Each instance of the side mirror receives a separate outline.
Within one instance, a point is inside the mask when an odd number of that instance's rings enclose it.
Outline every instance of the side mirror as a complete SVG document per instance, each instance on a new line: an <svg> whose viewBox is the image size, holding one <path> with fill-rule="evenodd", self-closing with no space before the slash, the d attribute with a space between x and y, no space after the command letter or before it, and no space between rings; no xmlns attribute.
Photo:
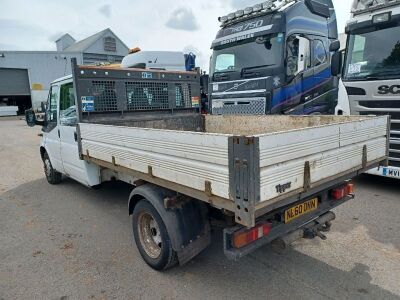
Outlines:
<svg viewBox="0 0 400 300"><path fill-rule="evenodd" d="M339 40L337 40L333 41L330 45L329 50L331 52L336 52L340 50L341 45Z"/></svg>
<svg viewBox="0 0 400 300"><path fill-rule="evenodd" d="M336 52L332 55L331 66L331 72L332 76L337 76L341 74L342 68L342 53L338 52Z"/></svg>
<svg viewBox="0 0 400 300"><path fill-rule="evenodd" d="M35 111L34 113L33 109L28 109L30 110L26 110L25 113L26 122L29 127L34 127L35 125L39 125L44 126L45 122L43 121L38 121L36 118Z"/></svg>

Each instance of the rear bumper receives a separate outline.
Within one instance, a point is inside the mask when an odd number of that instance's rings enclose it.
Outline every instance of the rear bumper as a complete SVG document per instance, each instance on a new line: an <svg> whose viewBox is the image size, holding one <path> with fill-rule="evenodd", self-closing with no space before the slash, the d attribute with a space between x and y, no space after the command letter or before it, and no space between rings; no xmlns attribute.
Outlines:
<svg viewBox="0 0 400 300"><path fill-rule="evenodd" d="M329 212L334 208L354 198L354 195L349 195L340 200L334 200L330 199L327 191L325 192L310 198L318 197L320 201L318 209L303 216L289 223L285 224L281 219L286 209L292 206L303 202L309 199L309 198L302 200L289 206L278 209L260 218L260 220L267 220L272 223L272 227L270 233L266 236L242 248L238 249L232 246L232 241L234 233L244 227L240 226L236 226L224 229L223 238L224 252L228 259L235 260L239 259L244 256L271 242L300 230L304 230L304 235L306 235L307 231L312 230L324 224L320 223L323 219L324 223L333 219L327 219L328 214L333 214ZM303 237L301 234L299 238Z"/></svg>

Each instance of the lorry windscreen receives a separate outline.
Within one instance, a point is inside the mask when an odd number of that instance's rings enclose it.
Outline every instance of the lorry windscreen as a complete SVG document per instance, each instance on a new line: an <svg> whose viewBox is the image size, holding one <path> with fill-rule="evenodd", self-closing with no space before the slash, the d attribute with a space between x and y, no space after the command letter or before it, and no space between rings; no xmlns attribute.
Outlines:
<svg viewBox="0 0 400 300"><path fill-rule="evenodd" d="M284 35L280 33L245 40L233 45L229 44L215 49L212 56L210 74L229 72L240 72L244 69L258 67L277 66L281 65L283 50Z"/></svg>
<svg viewBox="0 0 400 300"><path fill-rule="evenodd" d="M344 73L344 79L349 81L364 80L369 80L390 79L399 78L400 74L400 27L392 27L374 31L369 31L350 35L349 39L346 62Z"/></svg>

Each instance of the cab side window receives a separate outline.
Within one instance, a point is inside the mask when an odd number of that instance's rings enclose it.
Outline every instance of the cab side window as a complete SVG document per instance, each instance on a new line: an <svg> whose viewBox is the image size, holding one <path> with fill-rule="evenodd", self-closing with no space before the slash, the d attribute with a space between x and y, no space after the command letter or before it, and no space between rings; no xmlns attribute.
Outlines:
<svg viewBox="0 0 400 300"><path fill-rule="evenodd" d="M323 64L327 62L327 56L326 49L323 42L320 40L315 40L314 43L313 52L314 50L314 66L318 66Z"/></svg>
<svg viewBox="0 0 400 300"><path fill-rule="evenodd" d="M51 86L50 92L49 93L47 106L46 119L47 123L50 123L57 124L57 99L58 93L57 95L58 90L58 86Z"/></svg>
<svg viewBox="0 0 400 300"><path fill-rule="evenodd" d="M302 36L298 35L293 35L288 38L287 43L287 75L290 76L295 76L305 70L311 67L311 42L306 38Z"/></svg>
<svg viewBox="0 0 400 300"><path fill-rule="evenodd" d="M77 113L76 108L74 91L73 86L73 82L61 85L60 92L60 125L69 126L75 126L77 122Z"/></svg>

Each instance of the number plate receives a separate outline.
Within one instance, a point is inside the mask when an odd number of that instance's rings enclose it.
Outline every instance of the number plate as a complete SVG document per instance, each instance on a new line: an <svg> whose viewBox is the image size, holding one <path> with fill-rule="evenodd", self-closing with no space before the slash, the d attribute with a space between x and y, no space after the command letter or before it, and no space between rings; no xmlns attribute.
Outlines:
<svg viewBox="0 0 400 300"><path fill-rule="evenodd" d="M318 207L318 198L315 198L310 200L303 203L297 205L285 211L285 223L288 223L297 218L303 215L316 210Z"/></svg>

